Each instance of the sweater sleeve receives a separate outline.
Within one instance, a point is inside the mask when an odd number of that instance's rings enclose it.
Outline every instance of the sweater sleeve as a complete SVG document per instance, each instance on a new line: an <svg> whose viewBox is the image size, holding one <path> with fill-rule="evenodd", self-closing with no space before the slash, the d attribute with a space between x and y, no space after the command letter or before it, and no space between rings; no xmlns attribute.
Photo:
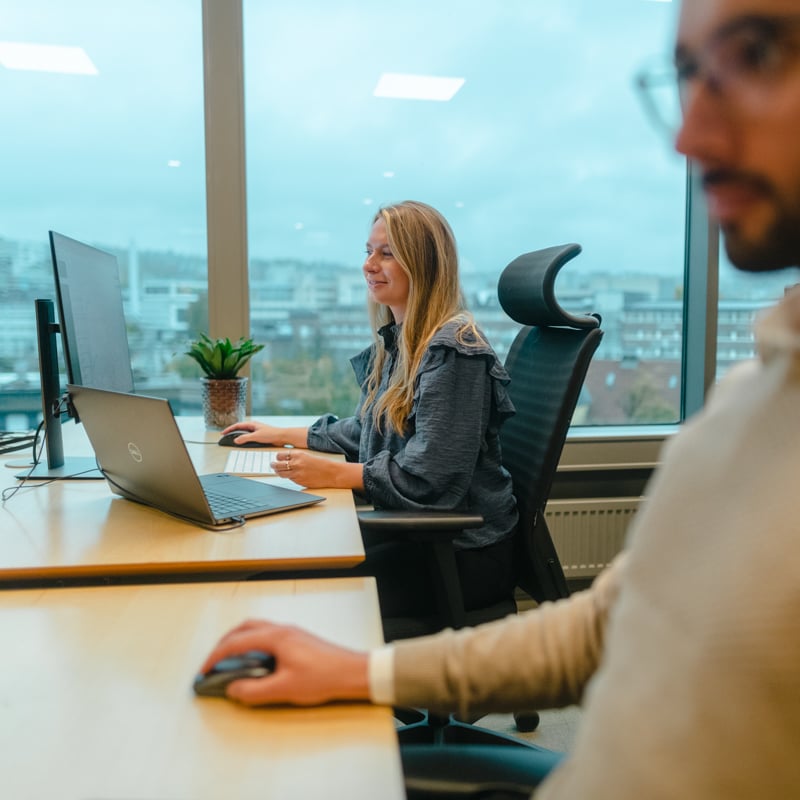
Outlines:
<svg viewBox="0 0 800 800"><path fill-rule="evenodd" d="M318 419L308 429L307 444L310 449L323 452L343 453L349 462L357 462L359 458L359 446L361 435L361 423L358 416L349 417L340 419L330 413Z"/></svg>
<svg viewBox="0 0 800 800"><path fill-rule="evenodd" d="M599 662L607 620L618 593L625 558L623 554L595 580L591 588L554 603L545 603L533 610L471 629L449 630L431 636L394 643L394 695L398 705L425 707L440 713L457 712L462 715L475 712L510 711L523 707L548 708L565 706L579 701Z"/></svg>

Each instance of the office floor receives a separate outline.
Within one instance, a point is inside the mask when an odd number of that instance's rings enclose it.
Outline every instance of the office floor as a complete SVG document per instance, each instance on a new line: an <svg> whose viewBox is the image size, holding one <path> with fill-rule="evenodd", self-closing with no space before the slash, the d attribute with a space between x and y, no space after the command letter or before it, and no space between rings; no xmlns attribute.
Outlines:
<svg viewBox="0 0 800 800"><path fill-rule="evenodd" d="M544 711L540 712L540 724L536 731L529 733L517 732L512 714L490 714L478 721L477 724L487 728L524 739L546 748L566 752L570 750L580 721L581 709L575 705L563 709Z"/></svg>

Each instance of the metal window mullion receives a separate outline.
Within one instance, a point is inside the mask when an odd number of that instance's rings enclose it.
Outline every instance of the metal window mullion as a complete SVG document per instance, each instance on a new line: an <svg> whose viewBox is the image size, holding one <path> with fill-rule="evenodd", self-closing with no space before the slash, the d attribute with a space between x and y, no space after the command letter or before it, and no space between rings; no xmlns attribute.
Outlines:
<svg viewBox="0 0 800 800"><path fill-rule="evenodd" d="M714 383L716 367L719 267L719 228L709 218L699 176L689 162L687 173L686 227L684 277L684 313L682 403L682 419L692 415L703 406L707 392Z"/></svg>

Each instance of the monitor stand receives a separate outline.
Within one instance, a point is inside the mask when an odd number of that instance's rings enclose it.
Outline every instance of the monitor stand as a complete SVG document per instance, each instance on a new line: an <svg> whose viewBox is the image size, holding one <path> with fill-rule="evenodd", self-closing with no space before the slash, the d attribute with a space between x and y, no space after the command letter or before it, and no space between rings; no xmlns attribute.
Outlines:
<svg viewBox="0 0 800 800"><path fill-rule="evenodd" d="M54 480L67 480L102 479L103 475L98 469L95 457L64 457L61 426L63 414L60 410L62 394L59 381L56 336L60 328L55 321L54 306L52 300L36 299L35 304L45 441L47 458L45 463L39 463L14 475L19 479Z"/></svg>

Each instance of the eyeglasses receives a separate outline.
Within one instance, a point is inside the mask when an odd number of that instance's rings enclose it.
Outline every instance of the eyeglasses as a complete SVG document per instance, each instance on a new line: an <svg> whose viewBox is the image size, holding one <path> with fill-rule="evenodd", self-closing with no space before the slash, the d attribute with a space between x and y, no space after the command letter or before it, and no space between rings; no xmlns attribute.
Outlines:
<svg viewBox="0 0 800 800"><path fill-rule="evenodd" d="M647 112L660 127L672 134L678 131L693 88L701 81L716 97L741 110L757 114L761 108L770 105L771 91L797 65L800 48L800 14L781 16L750 15L737 18L717 30L700 52L694 53L680 47L676 50L674 63L644 69L635 76L635 84Z"/></svg>

